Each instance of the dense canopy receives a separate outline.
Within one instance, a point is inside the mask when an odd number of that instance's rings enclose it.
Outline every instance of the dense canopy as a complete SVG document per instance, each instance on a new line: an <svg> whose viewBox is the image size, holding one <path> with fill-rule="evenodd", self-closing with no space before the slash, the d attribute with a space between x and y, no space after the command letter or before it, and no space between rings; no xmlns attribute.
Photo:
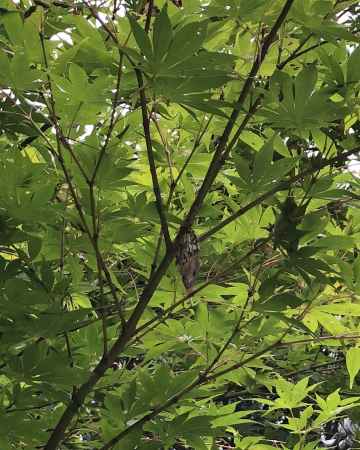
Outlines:
<svg viewBox="0 0 360 450"><path fill-rule="evenodd" d="M355 445L360 402L360 253L360 189L358 155L360 148L360 89L359 6L356 0L2 0L0 8L0 450L67 449L167 450L266 449L312 450L326 446L345 449Z"/></svg>

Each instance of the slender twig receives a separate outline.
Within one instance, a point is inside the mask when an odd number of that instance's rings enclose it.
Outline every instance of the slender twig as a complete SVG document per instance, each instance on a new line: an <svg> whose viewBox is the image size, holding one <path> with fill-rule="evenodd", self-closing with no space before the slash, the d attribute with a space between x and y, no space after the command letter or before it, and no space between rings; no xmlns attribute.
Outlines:
<svg viewBox="0 0 360 450"><path fill-rule="evenodd" d="M182 176L195 153L198 148L199 147L203 137L208 129L214 116L212 114L202 130L199 127L199 131L198 134L195 139L192 150L191 151L187 157L176 178L174 182L174 184L170 192L169 196L168 203L170 202L174 193L176 187L180 180L181 180Z"/></svg>
<svg viewBox="0 0 360 450"><path fill-rule="evenodd" d="M331 336L331 335L322 336L318 336L311 338L302 339L284 342L278 345L286 347L287 346L302 344L313 343L317 343L318 341L335 340L355 340L360 339L360 334L342 334L338 335Z"/></svg>
<svg viewBox="0 0 360 450"><path fill-rule="evenodd" d="M199 237L200 241L206 240L211 236L216 233L227 225L246 213L248 211L276 193L282 190L287 189L297 181L326 167L334 165L338 163L345 162L348 157L360 152L360 147L357 147L332 158L323 161L311 167L288 179L282 181L253 201L242 207L237 211L205 233Z"/></svg>
<svg viewBox="0 0 360 450"><path fill-rule="evenodd" d="M95 8L89 1L85 0L83 0L84 3L90 11L92 16L98 21L113 41L114 43L118 44L118 40L116 34L109 28L105 22L99 15Z"/></svg>
<svg viewBox="0 0 360 450"><path fill-rule="evenodd" d="M277 65L279 66L277 66L279 70L283 69L288 63L294 59L296 59L298 53L311 38L314 35L311 33L303 39L299 44L297 48L289 55L289 57L282 62Z"/></svg>
<svg viewBox="0 0 360 450"><path fill-rule="evenodd" d="M91 214L92 218L93 234L92 233L93 244L96 250L95 250L97 266L97 271L99 287L101 305L104 306L104 291L101 258L99 257L100 253L99 246L100 223L100 219L97 211L94 186L94 184L92 181L89 186L90 206ZM107 322L106 315L101 313L102 326L103 340L103 353L105 357L107 355L108 347L107 326Z"/></svg>
<svg viewBox="0 0 360 450"><path fill-rule="evenodd" d="M162 231L165 241L166 246L168 250L172 247L172 244L168 228L168 225L162 200L160 188L156 170L155 161L153 152L150 128L150 124L147 107L147 103L142 74L140 70L136 68L135 73L137 78L139 89L142 114L142 119L148 158L149 166L151 174L154 194L155 194L156 204L157 209L161 224Z"/></svg>
<svg viewBox="0 0 360 450"><path fill-rule="evenodd" d="M64 334L66 346L69 362L69 366L72 368L74 365L73 357L72 353L71 346L68 334L67 332L64 332Z"/></svg>
<svg viewBox="0 0 360 450"><path fill-rule="evenodd" d="M40 135L36 135L34 136L30 136L25 139L21 142L19 143L18 148L21 150L25 149L27 146L31 145L34 141L40 137ZM44 132L51 128L52 124L47 122L41 126L41 131Z"/></svg>
<svg viewBox="0 0 360 450"><path fill-rule="evenodd" d="M136 67L129 55L126 55L134 69L138 83L143 123L148 159L152 178L153 188L156 200L156 204L167 249L171 248L172 244L168 228L167 221L164 210L161 197L161 193L158 180L152 146L149 119L147 109L147 102L145 92L145 87L141 71ZM107 25L99 15L94 7L88 2L84 1L86 5L95 19L98 20L101 25L108 34L117 45L119 43L116 35Z"/></svg>
<svg viewBox="0 0 360 450"><path fill-rule="evenodd" d="M61 280L63 280L64 275L65 253L65 235L66 221L64 216L62 219L61 225L60 248L60 256L59 267ZM74 363L72 353L71 346L68 334L65 330L64 335L65 341L70 367L73 367ZM68 190L66 193L65 205L67 204L68 196Z"/></svg>
<svg viewBox="0 0 360 450"><path fill-rule="evenodd" d="M318 364L314 364L304 368L295 371L289 372L284 375L287 377L293 377L308 372L314 372L318 370L323 368L326 369L331 369L338 368L338 366L342 366L344 363L343 359L339 361L328 361L324 363Z"/></svg>
<svg viewBox="0 0 360 450"><path fill-rule="evenodd" d="M5 411L7 414L17 412L23 412L35 410L45 408L59 404L62 401L54 401L46 403L45 403L29 407L25 408L19 408L9 409Z"/></svg>
<svg viewBox="0 0 360 450"><path fill-rule="evenodd" d="M123 58L123 53L119 52L119 61L115 94L113 101L109 127L97 161L89 183L90 202L93 225L93 236L94 244L97 250L96 252L97 268L101 302L103 307L104 299L104 292L102 274L102 262L100 256L99 244L100 232L100 218L96 210L95 187L96 177L112 135L113 130L116 123L115 113L118 102L122 72ZM103 348L104 355L106 355L108 350L107 325L106 315L102 314ZM124 320L122 317L121 311L119 310L122 322L124 325ZM123 135L127 132L128 127L126 127L122 134ZM118 303L117 295L112 294ZM111 278L109 273L108 277Z"/></svg>
<svg viewBox="0 0 360 450"><path fill-rule="evenodd" d="M117 4L117 0L114 0L113 3L112 19L113 21L115 20L118 7ZM120 4L121 4L121 0L120 0Z"/></svg>
<svg viewBox="0 0 360 450"><path fill-rule="evenodd" d="M154 4L154 0L148 0L147 7L148 5L148 8L146 18L145 28L145 32L148 33L150 28L152 13Z"/></svg>
<svg viewBox="0 0 360 450"><path fill-rule="evenodd" d="M286 65L293 60L317 48L329 43L328 41L322 41L309 47L301 51L295 52L290 55L287 59L277 65L277 68L281 70Z"/></svg>

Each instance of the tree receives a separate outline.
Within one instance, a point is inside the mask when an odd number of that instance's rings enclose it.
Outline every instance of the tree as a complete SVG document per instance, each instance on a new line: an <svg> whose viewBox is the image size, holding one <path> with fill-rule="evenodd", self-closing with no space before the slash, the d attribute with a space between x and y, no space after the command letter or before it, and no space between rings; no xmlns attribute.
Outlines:
<svg viewBox="0 0 360 450"><path fill-rule="evenodd" d="M1 168L0 189L1 375L0 444L2 449L211 449L313 449L318 447L321 428L346 411L351 415L359 405L357 374L360 368L359 330L360 260L357 242L360 230L358 171L360 60L357 1L324 0L231 0L137 1L3 0L0 8ZM187 236L199 244L201 266L194 285L185 290L175 260Z"/></svg>

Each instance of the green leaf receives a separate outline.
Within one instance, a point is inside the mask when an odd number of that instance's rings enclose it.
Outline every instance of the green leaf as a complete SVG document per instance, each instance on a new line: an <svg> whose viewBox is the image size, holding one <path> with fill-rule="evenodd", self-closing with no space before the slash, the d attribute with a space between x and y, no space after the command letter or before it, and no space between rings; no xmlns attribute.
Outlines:
<svg viewBox="0 0 360 450"><path fill-rule="evenodd" d="M148 60L148 61L152 61L153 57L154 57L151 42L147 34L144 30L133 17L129 16L128 15L128 20L129 20L134 37L139 48L144 55Z"/></svg>
<svg viewBox="0 0 360 450"><path fill-rule="evenodd" d="M72 299L75 304L82 308L92 308L92 304L91 304L90 300L87 295L82 294L78 293L72 294Z"/></svg>
<svg viewBox="0 0 360 450"><path fill-rule="evenodd" d="M343 303L335 303L318 306L313 310L317 310L336 315L339 315L359 317L360 315L360 305L356 303L345 302Z"/></svg>
<svg viewBox="0 0 360 450"><path fill-rule="evenodd" d="M204 334L208 333L209 321L209 314L210 314L207 308L207 304L201 303L200 303L198 307L196 316L196 320Z"/></svg>
<svg viewBox="0 0 360 450"><path fill-rule="evenodd" d="M250 131L245 130L241 133L240 140L247 144L256 150L259 151L264 144L264 141L262 137L255 133Z"/></svg>
<svg viewBox="0 0 360 450"><path fill-rule="evenodd" d="M299 306L305 302L298 297L290 293L284 293L282 294L278 294L273 296L265 302L261 303L257 303L254 308L254 310L259 311L282 311L288 307L295 308Z"/></svg>
<svg viewBox="0 0 360 450"><path fill-rule="evenodd" d="M359 69L360 65L360 44L351 54L348 60L347 67L347 75L346 79L347 83L355 83L359 81L360 79Z"/></svg>
<svg viewBox="0 0 360 450"><path fill-rule="evenodd" d="M327 53L323 48L319 48L318 50L318 54L319 54L322 62L327 66L331 73L333 78L336 80L339 85L343 85L344 83L344 76L343 71L339 63L333 56L333 55ZM348 65L349 67L349 63L348 61Z"/></svg>
<svg viewBox="0 0 360 450"><path fill-rule="evenodd" d="M297 165L298 161L296 158L283 158L270 164L270 166L265 170L261 177L261 182L264 186L264 188L268 182L275 181L281 180L283 176L289 173L291 169L292 169Z"/></svg>
<svg viewBox="0 0 360 450"><path fill-rule="evenodd" d="M86 73L83 68L82 68L76 64L72 63L70 66L69 73L69 78L71 82L74 86L76 91L77 90L86 89L86 88L88 84L88 78Z"/></svg>
<svg viewBox="0 0 360 450"><path fill-rule="evenodd" d="M317 72L316 67L312 65L304 68L299 74L296 79L295 84L295 114L301 117L303 113L306 103L309 99L315 88L316 83L317 79Z"/></svg>
<svg viewBox="0 0 360 450"><path fill-rule="evenodd" d="M22 47L24 42L23 23L20 14L16 14L12 13L13 14L6 14L2 19L2 23L4 24L5 28L10 40L13 44L17 46Z"/></svg>
<svg viewBox="0 0 360 450"><path fill-rule="evenodd" d="M164 55L167 53L170 43L172 39L172 26L167 13L167 4L165 4L162 9L160 15L156 19L154 24L153 33L153 40L154 56L156 61L159 62L163 59Z"/></svg>
<svg viewBox="0 0 360 450"><path fill-rule="evenodd" d="M4 52L0 50L0 81L2 85L7 86L11 83L11 72L9 59Z"/></svg>
<svg viewBox="0 0 360 450"><path fill-rule="evenodd" d="M264 144L260 151L256 154L254 162L254 166L253 175L255 182L259 182L266 173L271 164L273 157L273 150L274 152L273 144L274 136L268 142Z"/></svg>
<svg viewBox="0 0 360 450"><path fill-rule="evenodd" d="M210 100L195 98L192 99L192 96L188 96L181 99L179 99L179 103L187 110L186 106L216 115L217 116L223 117L227 119L228 115L223 112L222 110L217 107L218 103L214 101Z"/></svg>
<svg viewBox="0 0 360 450"><path fill-rule="evenodd" d="M219 417L211 421L212 427L218 427L234 425L240 424L251 423L255 423L255 421L253 420L247 419L243 419L243 417L245 417L250 414L254 412L255 411L249 410L245 411L241 411Z"/></svg>
<svg viewBox="0 0 360 450"><path fill-rule="evenodd" d="M28 249L29 255L32 260L36 258L40 252L42 245L42 240L36 237L31 237L28 242Z"/></svg>
<svg viewBox="0 0 360 450"><path fill-rule="evenodd" d="M311 244L315 247L318 247L326 249L350 249L354 247L355 243L353 238L349 236L333 236L329 237L323 237Z"/></svg>
<svg viewBox="0 0 360 450"><path fill-rule="evenodd" d="M207 26L207 20L202 22L194 22L186 25L176 32L164 64L170 67L184 60L184 59L192 57L200 48L206 36Z"/></svg>
<svg viewBox="0 0 360 450"><path fill-rule="evenodd" d="M358 373L360 369L360 348L356 347L354 347L349 349L346 353L346 365L350 378L350 389L352 389L355 378Z"/></svg>

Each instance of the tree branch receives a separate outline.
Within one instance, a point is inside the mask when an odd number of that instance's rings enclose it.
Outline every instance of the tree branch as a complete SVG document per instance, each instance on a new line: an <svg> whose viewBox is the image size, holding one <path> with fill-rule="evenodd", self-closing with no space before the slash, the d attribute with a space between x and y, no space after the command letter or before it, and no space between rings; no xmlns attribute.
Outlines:
<svg viewBox="0 0 360 450"><path fill-rule="evenodd" d="M288 189L292 184L308 175L310 175L328 166L334 165L341 162L345 162L348 157L360 152L360 147L356 147L356 148L343 153L339 155L321 162L310 168L286 180L279 183L271 189L260 196L251 202L244 206L224 220L219 223L210 230L199 237L199 241L203 241L207 239L230 223L246 213L246 212L260 204L265 200L281 190Z"/></svg>
<svg viewBox="0 0 360 450"><path fill-rule="evenodd" d="M139 92L141 105L143 126L150 170L152 179L153 189L156 200L156 205L161 224L161 226L164 237L167 250L171 248L172 244L168 228L168 226L164 208L162 201L160 188L157 175L154 156L153 152L150 128L150 123L148 115L147 104L142 74L139 69L135 68L135 72L139 88Z"/></svg>

